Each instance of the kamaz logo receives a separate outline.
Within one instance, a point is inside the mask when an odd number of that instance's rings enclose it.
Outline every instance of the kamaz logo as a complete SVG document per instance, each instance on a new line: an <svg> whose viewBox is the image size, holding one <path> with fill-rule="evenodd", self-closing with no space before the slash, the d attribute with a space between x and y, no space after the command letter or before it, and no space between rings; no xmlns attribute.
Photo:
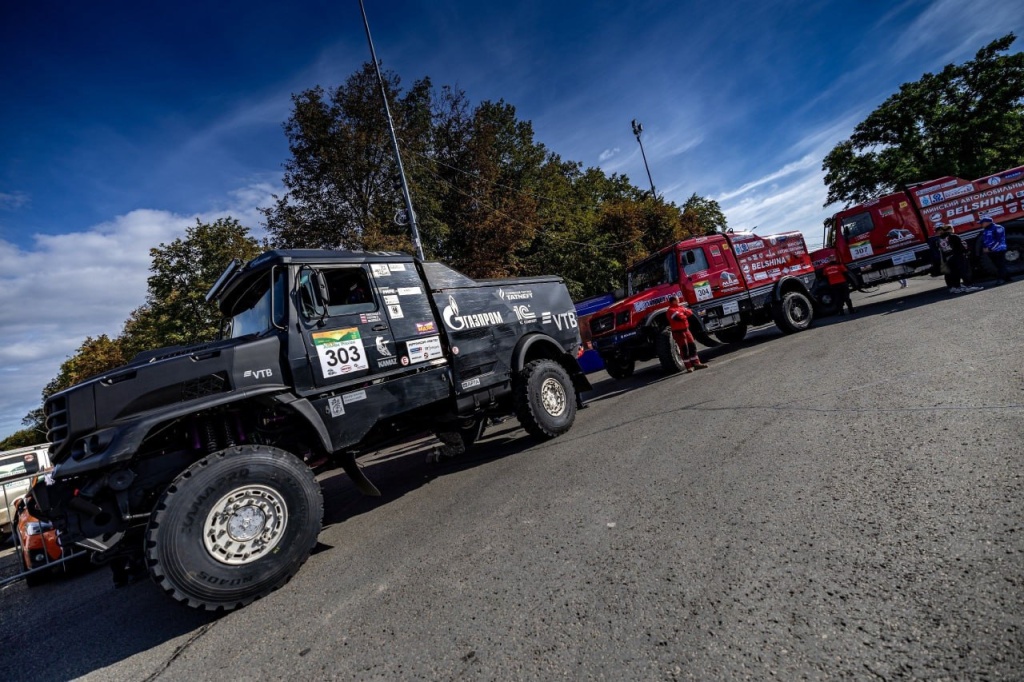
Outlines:
<svg viewBox="0 0 1024 682"><path fill-rule="evenodd" d="M268 369L250 370L245 370L242 378L252 378L258 380L266 378L271 378L273 375L272 369L266 368Z"/></svg>

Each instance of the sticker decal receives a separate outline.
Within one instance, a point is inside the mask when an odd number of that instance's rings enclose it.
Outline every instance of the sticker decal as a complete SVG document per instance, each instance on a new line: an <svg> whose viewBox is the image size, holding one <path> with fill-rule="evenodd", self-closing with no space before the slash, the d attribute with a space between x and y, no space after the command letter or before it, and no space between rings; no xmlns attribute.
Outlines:
<svg viewBox="0 0 1024 682"><path fill-rule="evenodd" d="M360 390L351 393L345 394L342 397L343 404L347 405L356 402L366 400L367 396L365 390Z"/></svg>
<svg viewBox="0 0 1024 682"><path fill-rule="evenodd" d="M461 388L465 390L470 388L475 387L480 385L481 381L479 377L475 377L461 382Z"/></svg>
<svg viewBox="0 0 1024 682"><path fill-rule="evenodd" d="M444 308L442 312L442 316L446 325L453 330L457 331L500 324L504 322L501 312L495 311L466 315L461 317L457 302L453 297L449 295L449 305Z"/></svg>
<svg viewBox="0 0 1024 682"><path fill-rule="evenodd" d="M710 280L705 280L693 283L694 290L697 301L704 301L709 300L714 297L711 289Z"/></svg>
<svg viewBox="0 0 1024 682"><path fill-rule="evenodd" d="M398 295L384 295L385 304L390 305L399 305L399 299Z"/></svg>
<svg viewBox="0 0 1024 682"><path fill-rule="evenodd" d="M433 359L443 357L443 354L439 336L434 336L421 339L409 340L406 344L409 362L414 363L424 362Z"/></svg>
<svg viewBox="0 0 1024 682"><path fill-rule="evenodd" d="M415 326L416 326L417 333L421 334L426 333L431 333L436 331L435 323L431 321L429 322L417 322Z"/></svg>
<svg viewBox="0 0 1024 682"><path fill-rule="evenodd" d="M329 411L332 417L338 417L345 414L342 397L335 396L328 399Z"/></svg>
<svg viewBox="0 0 1024 682"><path fill-rule="evenodd" d="M358 328L349 328L312 333L312 339L317 351L321 369L324 377L334 377L362 370L367 370L369 366L363 348Z"/></svg>
<svg viewBox="0 0 1024 682"><path fill-rule="evenodd" d="M395 263L387 265L391 272L405 271L406 269L405 264L401 263Z"/></svg>
<svg viewBox="0 0 1024 682"><path fill-rule="evenodd" d="M391 319L400 319L404 317L402 309L400 305L387 305L388 314Z"/></svg>
<svg viewBox="0 0 1024 682"><path fill-rule="evenodd" d="M381 356L387 357L392 356L392 352L388 349L387 345L391 340L384 337L378 336L375 340L375 345L376 349Z"/></svg>
<svg viewBox="0 0 1024 682"><path fill-rule="evenodd" d="M374 276L379 277L385 277L390 276L390 270L387 264L371 264L371 269Z"/></svg>
<svg viewBox="0 0 1024 682"><path fill-rule="evenodd" d="M380 312L370 312L372 313L360 314L360 323L364 324L369 323L373 323L380 322L382 318Z"/></svg>
<svg viewBox="0 0 1024 682"><path fill-rule="evenodd" d="M399 296L403 296L422 295L422 291L420 287L400 287L396 290Z"/></svg>
<svg viewBox="0 0 1024 682"><path fill-rule="evenodd" d="M869 257L873 255L873 250L870 241L864 241L850 245L851 258L857 259Z"/></svg>

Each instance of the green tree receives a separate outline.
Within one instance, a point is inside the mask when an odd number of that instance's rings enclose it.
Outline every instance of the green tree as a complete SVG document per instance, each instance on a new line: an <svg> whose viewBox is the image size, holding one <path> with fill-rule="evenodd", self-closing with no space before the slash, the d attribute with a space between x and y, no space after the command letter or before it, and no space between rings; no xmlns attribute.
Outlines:
<svg viewBox="0 0 1024 682"><path fill-rule="evenodd" d="M197 222L186 230L186 236L151 249L151 265L146 306L134 311L126 324L127 335L125 342L135 349L145 346L186 345L213 339L219 331L220 314L215 304L206 302L205 295L233 258L246 262L260 254L260 244L248 234L248 229L232 218L221 218L212 223Z"/></svg>
<svg viewBox="0 0 1024 682"><path fill-rule="evenodd" d="M728 228L726 218L719 204L716 200L701 197L694 192L682 206L683 217L688 230L693 234L710 234L716 232L723 232Z"/></svg>
<svg viewBox="0 0 1024 682"><path fill-rule="evenodd" d="M850 138L837 144L823 160L827 190L826 206L838 202L848 206L893 191L906 184L948 175L975 178L1024 162L1024 53L1006 54L1016 37L1012 33L994 41L977 52L974 59L959 65L949 65L937 74L926 73L920 80L904 84L855 128Z"/></svg>
<svg viewBox="0 0 1024 682"><path fill-rule="evenodd" d="M286 162L283 183L288 191L263 213L274 242L284 247L412 250L406 227L395 224L396 213L404 208L400 190L396 185L397 171L375 70L368 62L342 86L326 91L319 86L292 96L293 112L284 127L292 157ZM401 90L399 78L392 72L383 73L395 127L409 154L424 151L432 124L431 85L428 78L417 82L407 93Z"/></svg>

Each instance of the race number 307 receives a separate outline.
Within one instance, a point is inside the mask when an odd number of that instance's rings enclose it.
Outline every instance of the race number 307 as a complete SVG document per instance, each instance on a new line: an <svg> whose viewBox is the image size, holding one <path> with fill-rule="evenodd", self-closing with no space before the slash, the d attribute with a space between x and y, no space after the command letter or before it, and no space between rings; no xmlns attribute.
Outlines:
<svg viewBox="0 0 1024 682"><path fill-rule="evenodd" d="M328 378L368 369L368 363L362 346L362 342L357 328L344 329L313 333L313 338L323 375Z"/></svg>

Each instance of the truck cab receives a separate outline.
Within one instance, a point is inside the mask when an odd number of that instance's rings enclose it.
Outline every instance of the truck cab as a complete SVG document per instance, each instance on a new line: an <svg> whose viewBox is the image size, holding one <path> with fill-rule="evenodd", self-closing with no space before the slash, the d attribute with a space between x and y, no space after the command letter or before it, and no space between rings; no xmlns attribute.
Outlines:
<svg viewBox="0 0 1024 682"><path fill-rule="evenodd" d="M705 345L718 345L709 335L713 333L721 342L734 343L743 339L749 326L775 321L784 333L799 331L810 325L813 315L811 292L816 278L802 234L796 231L761 237L752 233L729 232L690 238L660 250L627 270L627 297L591 318L591 333L609 374L616 379L632 374L635 361L658 357L667 372L678 371L683 367L667 329L665 314L670 296L678 293L692 310L691 329L698 340Z"/></svg>
<svg viewBox="0 0 1024 682"><path fill-rule="evenodd" d="M307 557L321 525L322 495L311 470L327 461L341 466L363 494L380 495L356 462L356 457L411 435L434 431L450 457L460 454L480 436L487 417L514 414L529 435L545 440L568 432L574 421L579 393L591 388L576 359L582 348L573 304L561 278L541 277L475 281L437 262L423 262L406 254L308 250L277 250L229 267L207 295L225 315L221 338L210 343L145 351L123 367L98 375L50 397L44 407L54 470L33 487L34 515L55 522L63 537L93 551L94 560L124 569L146 570L171 597L198 608L233 610L286 583Z"/></svg>

